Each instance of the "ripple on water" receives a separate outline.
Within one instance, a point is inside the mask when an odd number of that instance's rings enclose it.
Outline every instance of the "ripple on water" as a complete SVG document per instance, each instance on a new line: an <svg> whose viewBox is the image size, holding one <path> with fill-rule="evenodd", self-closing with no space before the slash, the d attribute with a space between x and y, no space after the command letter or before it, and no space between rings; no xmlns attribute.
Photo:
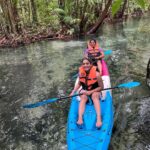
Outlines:
<svg viewBox="0 0 150 150"><path fill-rule="evenodd" d="M49 98L56 97L60 95L67 95L73 84L68 82L72 75L76 74L84 50L86 46L86 40L80 40L76 41L52 41L35 43L15 50L7 49L0 52L0 85L1 83L0 91L1 95L0 100L0 145L1 149L30 150L66 150L66 128L67 116L69 108L69 101L66 100L50 104L45 106L30 110L26 110L21 107L24 103L35 102ZM121 23L114 25L105 25L103 33L97 38L99 41L102 48L114 50L112 56L107 59L112 81L112 85L115 85L129 81L138 80L144 84L147 60L150 55L149 49L150 45L149 34L147 35L145 31L140 30L139 27L142 29L142 22L132 21L125 23ZM142 88L138 88L136 93L132 92L136 89L126 90L119 90L113 91L114 102L115 106L115 123L111 146L115 150L120 150L149 149L150 147L149 142L150 124L149 118L150 114L148 107L150 103L148 99L142 99L136 100L135 95L138 96L149 93L144 85Z"/></svg>

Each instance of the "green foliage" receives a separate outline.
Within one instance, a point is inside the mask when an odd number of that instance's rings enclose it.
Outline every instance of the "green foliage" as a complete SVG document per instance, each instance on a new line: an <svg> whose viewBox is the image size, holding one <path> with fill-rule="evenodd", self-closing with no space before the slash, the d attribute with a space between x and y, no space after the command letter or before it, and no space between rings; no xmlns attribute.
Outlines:
<svg viewBox="0 0 150 150"><path fill-rule="evenodd" d="M95 0L88 0L88 3L92 5L96 4L95 3Z"/></svg>
<svg viewBox="0 0 150 150"><path fill-rule="evenodd" d="M135 0L135 2L139 5L144 9L145 9L145 7L146 1L142 0Z"/></svg>
<svg viewBox="0 0 150 150"><path fill-rule="evenodd" d="M70 14L70 16L66 13L68 12L64 12L66 11L60 8L56 8L55 10L54 8L54 12L58 15L61 20L63 20L64 23L68 25L72 25L77 24L81 21L79 20L81 19L73 18L73 14L72 17Z"/></svg>
<svg viewBox="0 0 150 150"><path fill-rule="evenodd" d="M88 4L90 5L94 5L100 3L102 3L102 0L88 0Z"/></svg>
<svg viewBox="0 0 150 150"><path fill-rule="evenodd" d="M65 16L64 19L63 19L66 24L70 24L72 21L74 19L70 16Z"/></svg>
<svg viewBox="0 0 150 150"><path fill-rule="evenodd" d="M13 5L16 6L17 6L18 0L12 0Z"/></svg>
<svg viewBox="0 0 150 150"><path fill-rule="evenodd" d="M54 11L56 13L59 15L65 15L65 11L63 9L59 8L55 8Z"/></svg>
<svg viewBox="0 0 150 150"><path fill-rule="evenodd" d="M36 12L37 12L37 16L38 24L33 25L33 14L32 10L31 0L11 0L11 5L15 7L16 12L18 13L19 17L21 23L24 28L29 27L38 28L42 27L43 28L50 27L56 31L60 30L63 25L65 25L65 29L69 30L68 31L67 33L71 35L77 32L83 31L84 32L85 31L94 25L101 16L102 12L108 1L109 0L61 0L62 4L58 4L58 0L34 0ZM129 5L127 7L125 11L126 13L130 13L134 12L135 8L141 7L141 9L144 9L150 7L149 0L128 0ZM114 16L120 8L124 2L124 0L114 0L111 10L113 11L107 13L111 13ZM0 9L1 16L0 17L3 18L2 24L6 27L6 23L10 24L7 17L4 16L2 9Z"/></svg>
<svg viewBox="0 0 150 150"><path fill-rule="evenodd" d="M60 28L59 17L58 13L57 12L57 11L61 11L62 10L58 8L58 5L56 1L47 2L47 3L42 0L37 0L36 4L37 4L38 17L39 17L40 24L42 24L46 26L51 26L52 29L56 30Z"/></svg>
<svg viewBox="0 0 150 150"><path fill-rule="evenodd" d="M112 5L112 15L114 16L120 8L122 1L123 0L116 0Z"/></svg>

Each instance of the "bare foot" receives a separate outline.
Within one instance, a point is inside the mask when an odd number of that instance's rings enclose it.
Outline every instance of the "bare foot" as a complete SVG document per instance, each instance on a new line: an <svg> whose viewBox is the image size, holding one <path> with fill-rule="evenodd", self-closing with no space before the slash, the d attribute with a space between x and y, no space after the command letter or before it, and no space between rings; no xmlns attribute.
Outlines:
<svg viewBox="0 0 150 150"><path fill-rule="evenodd" d="M78 125L82 125L83 124L83 120L82 119L78 119L77 123Z"/></svg>
<svg viewBox="0 0 150 150"><path fill-rule="evenodd" d="M102 125L102 124L101 120L97 120L96 125L96 127L100 128Z"/></svg>

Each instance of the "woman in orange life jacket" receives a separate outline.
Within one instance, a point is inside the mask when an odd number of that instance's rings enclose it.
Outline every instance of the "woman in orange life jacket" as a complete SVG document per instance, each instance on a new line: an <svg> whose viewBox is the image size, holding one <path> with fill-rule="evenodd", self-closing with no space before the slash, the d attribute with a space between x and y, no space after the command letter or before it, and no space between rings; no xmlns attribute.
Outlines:
<svg viewBox="0 0 150 150"><path fill-rule="evenodd" d="M104 58L104 53L102 49L100 48L99 47L98 43L95 39L91 39L88 43L87 48L84 52L84 56L89 58L93 61L93 65L96 65L97 66L100 73L101 76L102 74L102 68L101 59Z"/></svg>
<svg viewBox="0 0 150 150"><path fill-rule="evenodd" d="M82 65L79 69L79 80L77 84L75 86L70 95L71 97L82 85L82 90L79 92L83 94L80 96L81 100L79 106L78 119L77 123L78 125L82 125L83 124L83 120L82 118L85 108L86 103L88 100L88 96L90 96L91 97L94 104L95 110L96 110L97 118L96 127L101 127L102 123L101 118L100 101L100 92L103 88L103 82L99 73L99 72L96 71L96 67L92 65L91 61L90 59L85 57L82 61Z"/></svg>

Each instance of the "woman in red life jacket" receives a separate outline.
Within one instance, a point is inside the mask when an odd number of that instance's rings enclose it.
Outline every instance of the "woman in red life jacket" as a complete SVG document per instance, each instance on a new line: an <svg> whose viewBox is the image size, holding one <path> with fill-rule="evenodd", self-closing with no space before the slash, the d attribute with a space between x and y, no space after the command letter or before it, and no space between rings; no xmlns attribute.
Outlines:
<svg viewBox="0 0 150 150"><path fill-rule="evenodd" d="M95 39L91 39L88 43L87 48L84 53L84 56L90 58L92 61L94 66L95 64L97 66L101 76L102 74L102 68L101 59L104 58L104 54L101 48L100 49L98 43Z"/></svg>
<svg viewBox="0 0 150 150"><path fill-rule="evenodd" d="M97 118L96 127L100 127L102 124L101 118L100 101L100 92L103 88L103 82L101 78L100 73L96 71L96 67L92 65L91 61L87 58L83 58L82 62L82 66L79 69L79 80L77 84L75 86L73 90L70 95L72 96L74 93L75 92L82 86L82 90L79 92L83 94L80 96L81 100L79 106L79 112L77 124L81 125L83 124L83 120L82 118L85 108L86 103L88 100L88 96L90 96L91 97L94 104L95 109L97 114Z"/></svg>

